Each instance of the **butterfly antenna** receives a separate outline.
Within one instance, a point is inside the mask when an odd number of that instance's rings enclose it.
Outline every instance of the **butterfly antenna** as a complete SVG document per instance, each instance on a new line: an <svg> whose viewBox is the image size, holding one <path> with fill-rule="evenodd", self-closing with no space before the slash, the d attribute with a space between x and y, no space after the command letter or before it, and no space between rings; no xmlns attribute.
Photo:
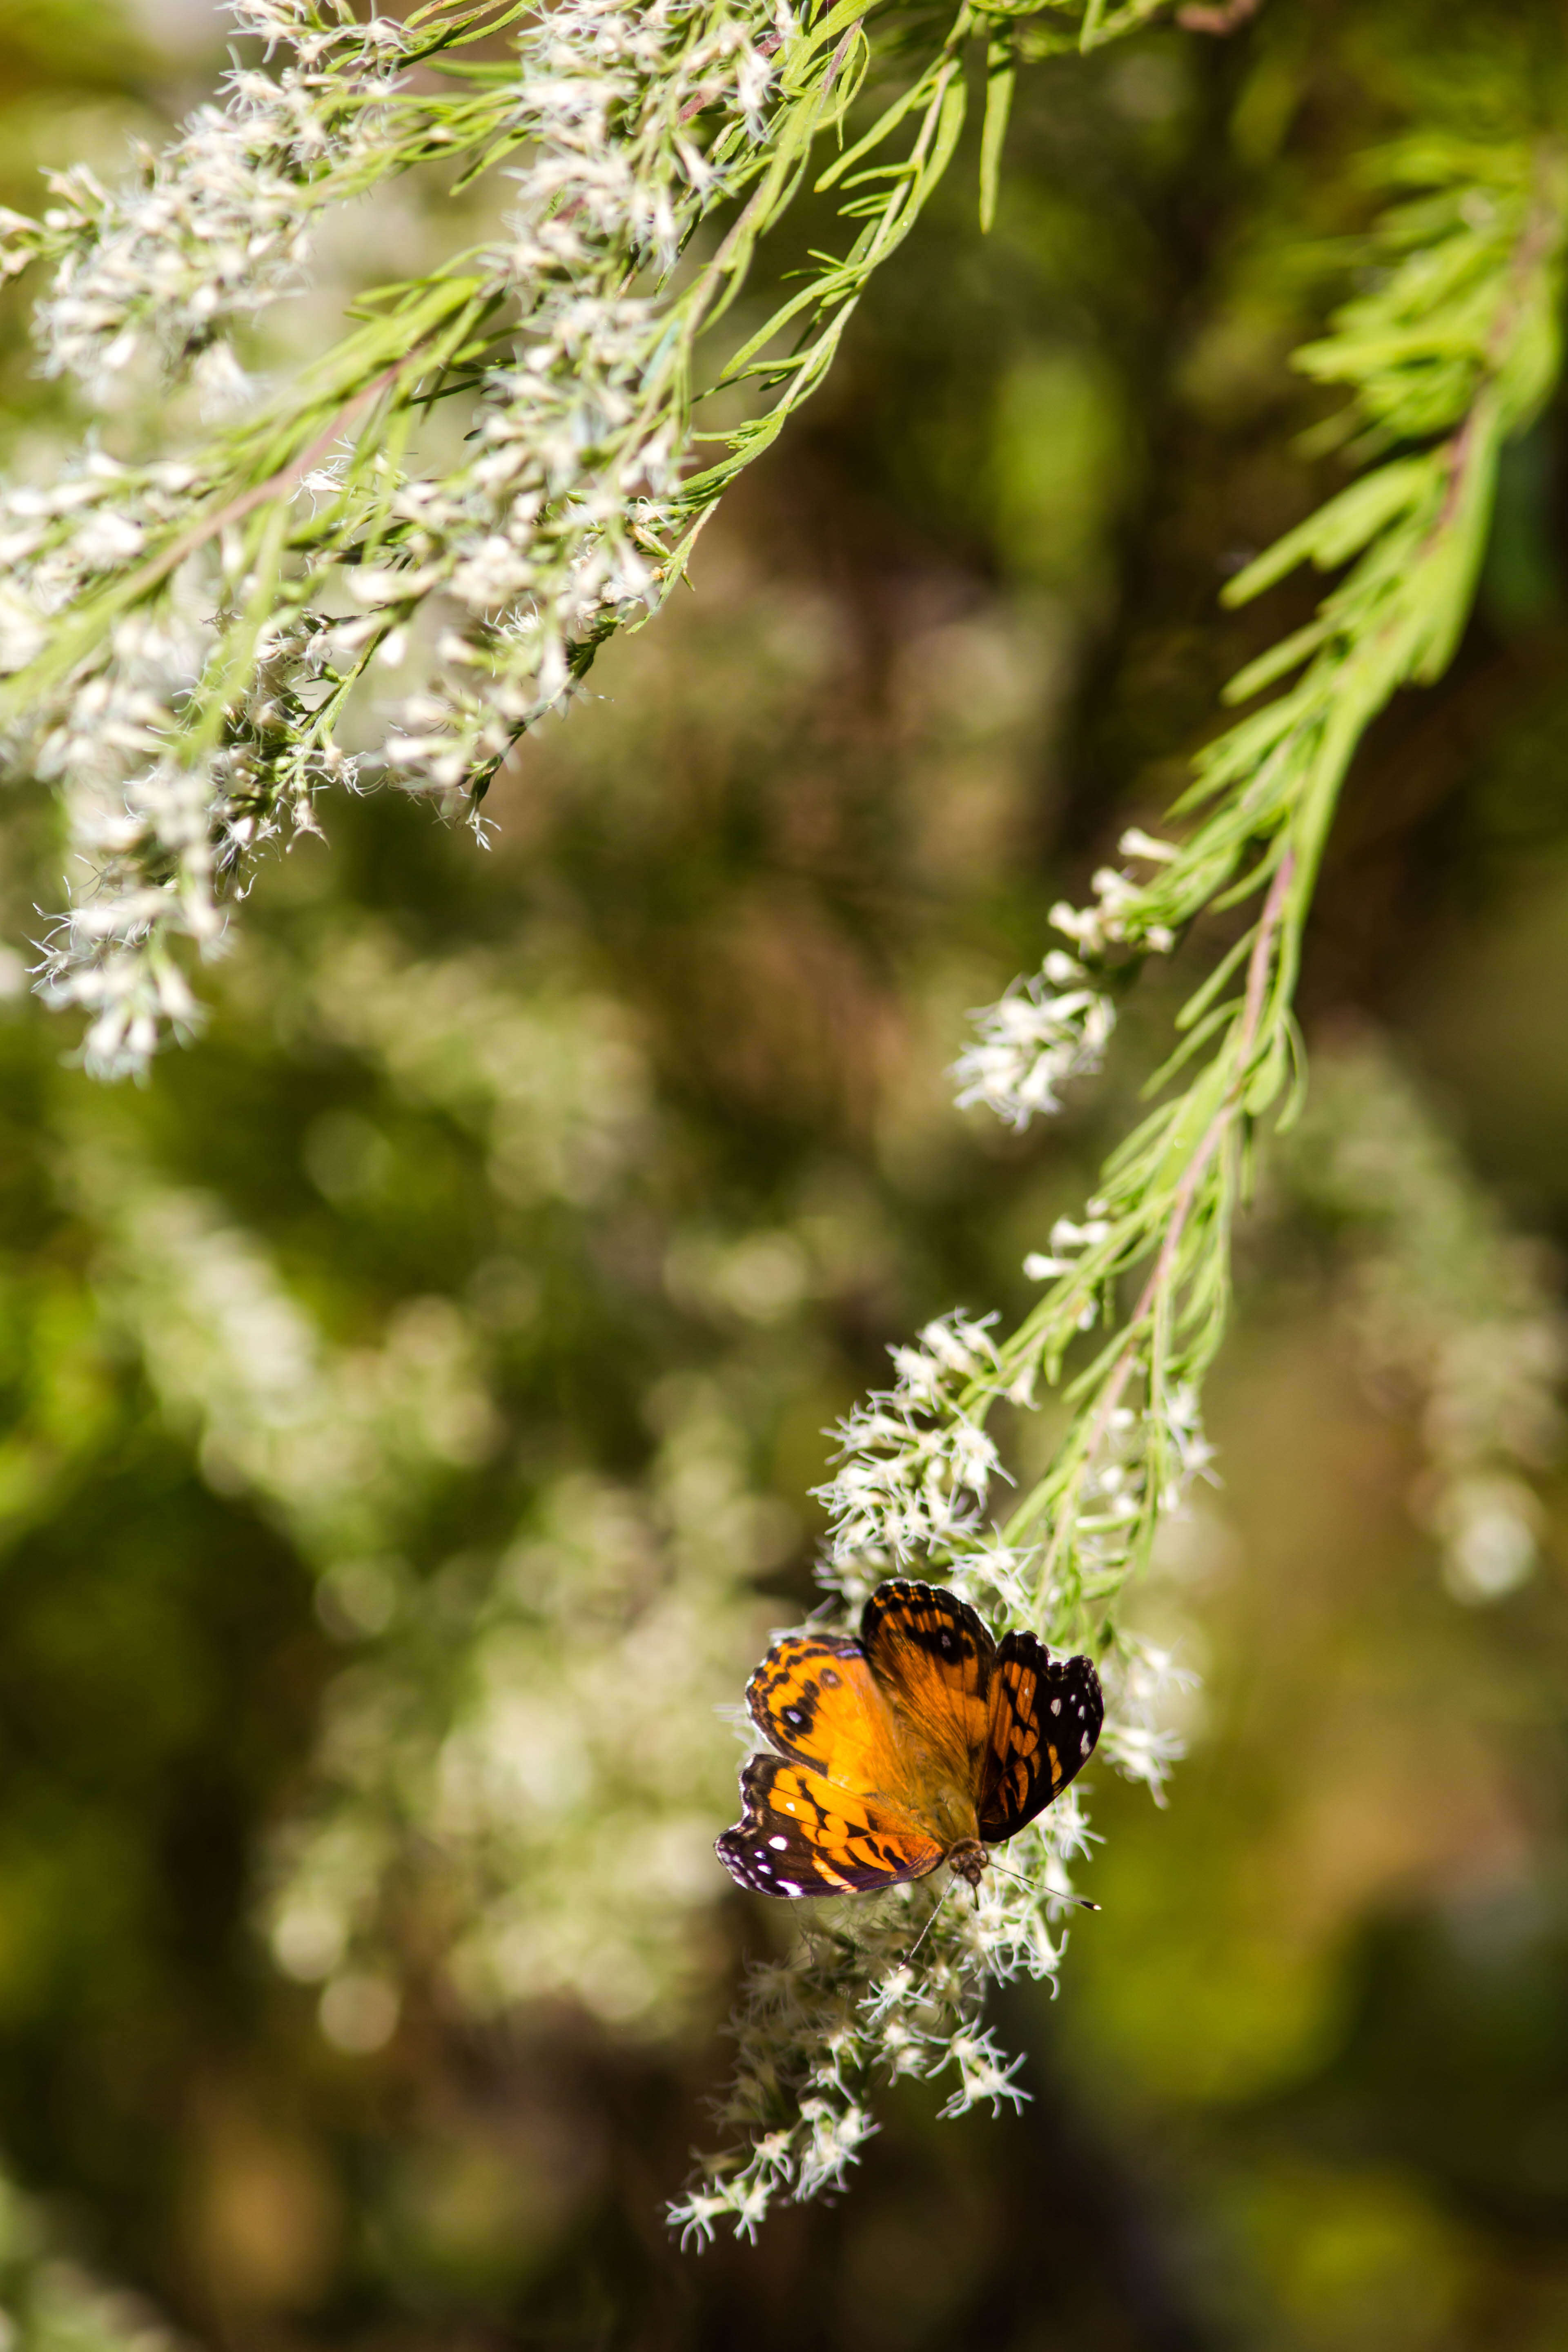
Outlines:
<svg viewBox="0 0 1568 2352"><path fill-rule="evenodd" d="M1047 1887L1045 1891L1046 1898L1054 1901L1072 1904L1088 1911L1099 1912L1103 1906L1080 1895ZM1035 1883L1026 1876L987 1857L987 1866L1032 1888Z"/></svg>
<svg viewBox="0 0 1568 2352"><path fill-rule="evenodd" d="M906 1957L904 1965L908 1966L913 1959L934 1924L945 1902L954 1882L950 1879L939 1900Z"/></svg>

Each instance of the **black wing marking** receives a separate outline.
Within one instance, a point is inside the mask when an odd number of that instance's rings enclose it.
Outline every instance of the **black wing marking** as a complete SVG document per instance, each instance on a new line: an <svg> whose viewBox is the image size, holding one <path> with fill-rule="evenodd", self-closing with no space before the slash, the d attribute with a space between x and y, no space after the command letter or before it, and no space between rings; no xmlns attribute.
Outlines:
<svg viewBox="0 0 1568 2352"><path fill-rule="evenodd" d="M949 1591L910 1580L896 1579L879 1584L864 1604L859 1632L860 1643L879 1680L896 1679L900 1670L898 1644L909 1643L948 1668L974 1659L986 1676L997 1649L990 1632L975 1610Z"/></svg>
<svg viewBox="0 0 1568 2352"><path fill-rule="evenodd" d="M991 1683L989 1736L979 1790L979 1834L987 1843L1002 1843L1020 1831L1068 1785L1092 1753L1103 1721L1103 1699L1093 1663L1080 1655L1053 1662L1044 1644L1032 1633L1014 1632L1003 1637Z"/></svg>

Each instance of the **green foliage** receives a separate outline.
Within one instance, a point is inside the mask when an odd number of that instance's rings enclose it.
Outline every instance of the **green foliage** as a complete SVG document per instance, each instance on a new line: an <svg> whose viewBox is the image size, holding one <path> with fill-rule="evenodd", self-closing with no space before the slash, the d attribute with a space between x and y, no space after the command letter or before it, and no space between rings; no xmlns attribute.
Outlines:
<svg viewBox="0 0 1568 2352"><path fill-rule="evenodd" d="M291 58L279 79L237 68L225 112L201 115L130 192L111 195L85 164L59 174L44 220L1 215L0 275L52 269L39 319L47 364L109 402L138 357L160 377L248 408L242 424L203 436L153 404L128 462L94 451L56 491L21 490L11 510L12 579L0 607L0 726L65 788L95 902L63 918L49 971L55 1001L95 1007L85 1058L99 1076L142 1068L162 1033L197 1017L174 943L216 951L218 907L281 825L308 829L320 789L388 778L474 810L524 730L568 698L609 636L648 617L680 577L714 502L823 381L867 283L909 236L955 154L968 109L967 51L980 40L996 65L983 147L982 211L994 213L1010 35L986 30L1021 12L842 5L797 16L760 0L675 0L605 12L432 0L398 26L308 0L240 0L237 22ZM437 164L454 199L522 151L517 215L415 278L363 289L350 326L259 403L247 394L226 328L278 298L329 213ZM763 291L763 319L726 350L712 338L746 289L770 289L771 236L808 184L831 198L828 253L813 247L795 292ZM1152 14L1142 1L1109 14L1089 0L1078 39L1093 49ZM416 668L392 723L365 706L376 667ZM862 84L892 74L897 90L847 147L841 138ZM515 64L465 55L511 30ZM446 403L463 411L457 449Z"/></svg>
<svg viewBox="0 0 1568 2352"><path fill-rule="evenodd" d="M1297 1055L1290 1011L1304 924L1330 824L1352 758L1368 725L1403 684L1430 683L1448 662L1468 615L1489 525L1500 447L1531 425L1557 380L1565 189L1556 150L1479 150L1428 139L1384 158L1383 176L1434 192L1385 215L1374 249L1405 256L1378 289L1339 312L1331 338L1302 347L1296 362L1315 379L1350 386L1373 446L1444 436L1421 455L1395 456L1331 500L1229 584L1233 604L1258 594L1304 561L1327 570L1358 559L1311 623L1247 665L1226 688L1226 699L1245 702L1306 663L1306 676L1202 752L1195 783L1175 813L1205 812L1194 833L1138 887L1113 877L1083 944L1105 939L1137 949L1269 884L1264 915L1230 949L1177 1015L1184 1042L1152 1087L1218 1037L1201 1077L1156 1110L1109 1163L1091 1213L1104 1226L1002 1358L1010 1377L1037 1359L1053 1378L1086 1313L1113 1297L1117 1277L1157 1249L1156 1267L1128 1325L1070 1392L1089 1407L1061 1465L1023 1502L1007 1530L1017 1540L1043 1521L1063 1534L1107 1422L1133 1371L1145 1370L1155 1431L1164 1393L1201 1379L1225 1326L1230 1231L1247 1172L1246 1127L1279 1103ZM1166 1458L1158 1438L1140 1536L1152 1538ZM1245 972L1242 994L1223 993Z"/></svg>

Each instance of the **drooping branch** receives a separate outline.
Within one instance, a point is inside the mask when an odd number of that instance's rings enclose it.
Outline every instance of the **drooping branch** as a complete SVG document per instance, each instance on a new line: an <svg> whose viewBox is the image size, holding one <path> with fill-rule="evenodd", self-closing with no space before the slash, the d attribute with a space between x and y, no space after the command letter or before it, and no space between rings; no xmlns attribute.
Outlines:
<svg viewBox="0 0 1568 2352"><path fill-rule="evenodd" d="M965 1092L1019 1125L1056 1104L1064 1079L1097 1066L1115 1024L1114 966L1168 952L1204 912L1264 892L1258 918L1215 966L1178 1016L1182 1041L1150 1088L1168 1095L1110 1159L1081 1223L1063 1218L1025 1269L1051 1286L1016 1332L999 1341L986 1321L949 1316L893 1353L898 1380L843 1423L826 1581L853 1604L889 1570L910 1565L1060 1645L1100 1649L1109 1706L1100 1750L1159 1797L1179 1745L1160 1720L1164 1661L1117 1623L1118 1598L1210 1454L1201 1428L1201 1387L1228 1318L1231 1228L1245 1194L1253 1129L1291 1117L1300 1098L1300 1048L1291 1009L1313 888L1334 811L1363 732L1396 691L1440 674L1468 617L1501 444L1529 425L1554 383L1568 185L1558 152L1428 139L1384 164L1418 194L1384 215L1374 247L1384 272L1297 361L1321 380L1347 383L1367 455L1395 449L1232 583L1232 600L1256 593L1303 560L1346 572L1308 626L1247 667L1228 691L1239 702L1295 678L1207 748L1173 818L1198 817L1184 841L1124 836L1122 856L1152 870L1101 869L1092 907L1056 908L1053 919L1073 946L983 1018L982 1043L959 1066ZM1010 2095L1007 2064L978 2023L986 1978L1055 1971L1068 1866L1086 1840L1076 1786L1010 1848L1026 1875L930 1920L910 1958L921 1895L834 1927L827 1943L753 1977L738 2024L742 2051L730 2150L710 2160L675 2217L700 2238L727 2220L749 2234L777 2195L805 2196L841 2175L871 2126L866 2101L878 2073L936 2074L961 2046L975 2053L948 2109ZM985 1425L995 1403L1032 1404L1040 1381L1062 1387L1072 1415L1047 1469L998 1529L984 1515L1002 1457ZM1072 1375L1068 1359L1097 1323L1109 1333L1087 1368ZM1434 409L1432 362L1448 363L1447 407Z"/></svg>

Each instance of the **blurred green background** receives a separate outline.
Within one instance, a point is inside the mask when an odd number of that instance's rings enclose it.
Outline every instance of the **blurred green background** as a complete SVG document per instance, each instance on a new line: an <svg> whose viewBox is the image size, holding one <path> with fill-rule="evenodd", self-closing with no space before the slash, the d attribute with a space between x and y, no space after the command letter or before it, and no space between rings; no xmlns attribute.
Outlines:
<svg viewBox="0 0 1568 2352"><path fill-rule="evenodd" d="M770 1629L807 1606L826 1429L932 1312L1024 1308L1022 1265L1127 1121L1174 999L1150 986L1101 1084L1026 1138L950 1108L965 1013L1040 958L1050 904L1172 796L1226 677L1293 612L1220 616L1223 580L1339 478L1295 444L1321 409L1286 362L1333 296L1369 198L1353 157L1430 110L1562 109L1559 8L1276 0L1228 40L1163 32L1025 79L995 230L978 235L971 156L862 309L836 378L704 538L692 593L599 662L584 705L534 739L491 793L492 851L393 795L334 802L241 908L203 1036L140 1090L91 1088L26 988L26 943L62 887L49 809L17 787L0 833L0 2296L23 2347L1018 2347L1018 2352L1546 2352L1568 2343L1568 1566L1549 1415L1521 1433L1540 1557L1479 1601L1428 1525L1446 1366L1528 1340L1540 1381L1554 1375L1568 1201L1568 646L1561 405L1510 460L1476 623L1447 682L1389 713L1361 759L1321 896L1304 998L1320 1076L1305 1136L1266 1170L1213 1414L1222 1479L1169 1544L1140 1612L1203 1677L1168 1811L1098 1771L1091 1893L1055 2000L1018 1988L996 2001L1032 2098L1017 2118L940 2123L926 2092L892 2093L851 2194L770 2221L760 2243L681 2257L662 2224L725 2064L720 2028L741 1958L780 1931L712 1860L740 1753L725 1717ZM0 19L0 202L35 206L40 163L118 159L207 91L223 58L208 7L27 0ZM441 252L441 192L414 188L330 242L323 292L279 310L252 357L282 369L351 288ZM63 391L33 374L19 296L0 328L6 462L43 472L79 427Z"/></svg>

